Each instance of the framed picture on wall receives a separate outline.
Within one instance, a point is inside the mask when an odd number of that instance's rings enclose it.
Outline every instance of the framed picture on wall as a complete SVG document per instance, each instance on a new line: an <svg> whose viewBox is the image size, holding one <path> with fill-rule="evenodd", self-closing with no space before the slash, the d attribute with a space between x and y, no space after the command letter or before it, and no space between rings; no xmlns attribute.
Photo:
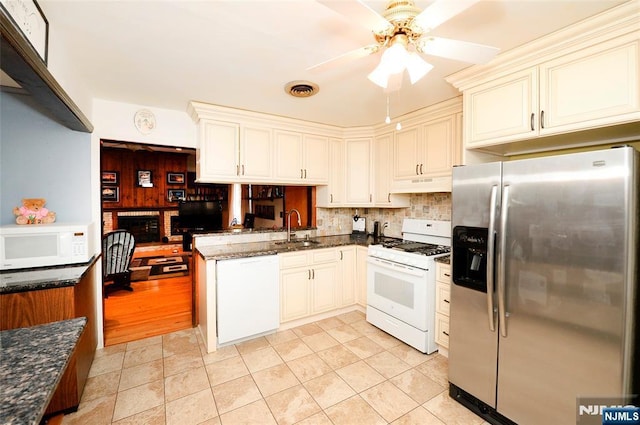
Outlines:
<svg viewBox="0 0 640 425"><path fill-rule="evenodd" d="M105 202L119 202L119 187L117 186L102 186L101 195L102 193L102 201Z"/></svg>
<svg viewBox="0 0 640 425"><path fill-rule="evenodd" d="M185 173L173 172L167 172L167 183L170 184L184 184L185 182Z"/></svg>
<svg viewBox="0 0 640 425"><path fill-rule="evenodd" d="M148 170L137 170L137 185L140 187L153 187L152 178L152 171Z"/></svg>
<svg viewBox="0 0 640 425"><path fill-rule="evenodd" d="M114 171L103 171L102 174L101 180L102 184L108 184L106 185L113 184L118 184L118 172Z"/></svg>
<svg viewBox="0 0 640 425"><path fill-rule="evenodd" d="M186 194L184 189L168 189L167 192L168 201L171 202L178 202L184 200L185 200Z"/></svg>

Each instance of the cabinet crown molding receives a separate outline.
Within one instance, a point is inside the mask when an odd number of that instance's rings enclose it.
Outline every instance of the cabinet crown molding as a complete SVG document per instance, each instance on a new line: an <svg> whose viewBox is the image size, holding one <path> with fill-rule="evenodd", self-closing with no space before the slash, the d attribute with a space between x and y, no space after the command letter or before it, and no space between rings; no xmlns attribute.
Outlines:
<svg viewBox="0 0 640 425"><path fill-rule="evenodd" d="M475 65L446 77L446 81L461 91L474 87L488 81L526 68L531 67L581 49L619 37L627 36L631 39L640 39L640 14L637 0L632 0L623 4L562 29L500 54L489 63L480 65Z"/></svg>

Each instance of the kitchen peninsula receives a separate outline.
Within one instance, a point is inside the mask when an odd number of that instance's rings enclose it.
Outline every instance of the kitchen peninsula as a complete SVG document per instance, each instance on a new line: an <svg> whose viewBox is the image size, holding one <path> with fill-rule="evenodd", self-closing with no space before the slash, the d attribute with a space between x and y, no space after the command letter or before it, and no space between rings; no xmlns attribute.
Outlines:
<svg viewBox="0 0 640 425"><path fill-rule="evenodd" d="M51 391L42 402L40 414L47 416L63 412L74 411L78 407L97 345L96 326L96 304L100 297L97 291L94 276L94 271L98 257L94 257L85 264L4 271L0 273L0 305L1 355L0 387L2 402L9 402L16 386L12 383L23 370L26 374L21 378L24 385L31 388L46 384L40 391ZM52 381L44 376L55 371L47 368L47 356L56 357L50 359L49 366L54 367L65 356L59 375ZM66 336L70 325L73 330L80 321L82 326L71 343ZM26 423L21 419L10 416L0 423ZM14 415L2 405L0 409L0 415ZM36 360L42 362L44 369L39 374ZM17 396L17 406L23 406L23 400ZM64 354L67 344L72 344L68 354ZM20 360L27 362L23 367ZM31 360L31 355L38 356ZM25 351L20 355L19 350ZM57 338L61 338L60 345Z"/></svg>
<svg viewBox="0 0 640 425"><path fill-rule="evenodd" d="M19 328L0 332L0 362L3 366L0 370L0 423L7 424L36 425L40 422L67 368L71 364L76 347L88 321L84 317L24 328Z"/></svg>

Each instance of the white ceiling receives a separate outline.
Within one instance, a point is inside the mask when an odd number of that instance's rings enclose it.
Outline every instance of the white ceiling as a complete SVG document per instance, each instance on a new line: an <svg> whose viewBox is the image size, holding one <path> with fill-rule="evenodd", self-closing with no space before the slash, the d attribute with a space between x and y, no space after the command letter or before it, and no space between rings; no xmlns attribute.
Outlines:
<svg viewBox="0 0 640 425"><path fill-rule="evenodd" d="M306 68L374 41L369 29L350 24L346 19L314 0L233 0L201 1L179 0L168 1L102 0L38 0L50 24L50 43L55 43L67 66L71 66L95 98L185 111L190 100L273 114L346 127L382 123L386 114L386 94L365 77L379 61L379 53L326 71L313 73ZM431 34L495 46L505 51L625 2L621 0L484 0L435 29ZM456 96L458 91L444 81L445 77L470 65L457 61L424 56L435 68L413 87L406 79L401 90L390 95L391 116L401 115ZM320 85L319 94L309 98L294 98L285 93L284 85L293 80L308 80ZM385 9L386 1L364 1L373 9L380 12ZM432 1L418 0L416 4L424 10ZM50 66L57 58L50 57Z"/></svg>

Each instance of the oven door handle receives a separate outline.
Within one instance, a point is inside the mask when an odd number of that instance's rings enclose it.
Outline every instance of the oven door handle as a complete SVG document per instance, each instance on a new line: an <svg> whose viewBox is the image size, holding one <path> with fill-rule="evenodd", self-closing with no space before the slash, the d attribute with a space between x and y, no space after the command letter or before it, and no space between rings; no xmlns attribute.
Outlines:
<svg viewBox="0 0 640 425"><path fill-rule="evenodd" d="M372 265L385 269L414 276L424 276L425 270L385 260L377 258L368 257L367 262Z"/></svg>

